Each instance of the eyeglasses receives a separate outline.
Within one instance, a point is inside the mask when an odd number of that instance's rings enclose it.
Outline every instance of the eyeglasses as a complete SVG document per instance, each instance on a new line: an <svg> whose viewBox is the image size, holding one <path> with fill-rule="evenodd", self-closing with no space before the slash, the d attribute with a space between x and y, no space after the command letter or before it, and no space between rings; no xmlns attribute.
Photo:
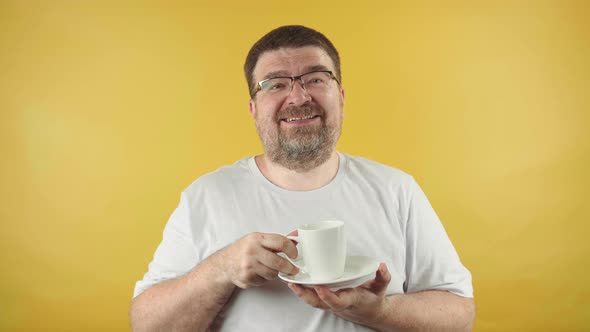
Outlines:
<svg viewBox="0 0 590 332"><path fill-rule="evenodd" d="M252 94L254 95L261 91L265 95L276 97L285 97L291 93L294 85L295 80L298 80L305 91L310 94L319 94L324 93L327 89L331 80L335 80L339 84L340 84L331 71L313 71L298 76L286 77L275 77L259 81L256 86Z"/></svg>

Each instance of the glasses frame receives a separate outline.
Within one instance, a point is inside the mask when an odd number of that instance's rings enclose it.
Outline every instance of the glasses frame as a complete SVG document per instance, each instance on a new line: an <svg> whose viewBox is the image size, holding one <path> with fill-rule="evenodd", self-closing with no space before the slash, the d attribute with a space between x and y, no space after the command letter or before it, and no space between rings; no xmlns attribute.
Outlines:
<svg viewBox="0 0 590 332"><path fill-rule="evenodd" d="M306 87L305 89L305 84L301 78L306 75L313 73L319 73L321 72L329 74L330 78L334 80L340 85L339 80L335 76L332 71L328 70L315 70L296 76L279 76L273 77L266 79L257 82L256 86L253 92L253 96L257 94L258 92L262 90L262 85L266 82L273 79L282 78L286 78L290 79L290 88L289 93L291 93L296 79L300 82L302 88L307 92Z"/></svg>

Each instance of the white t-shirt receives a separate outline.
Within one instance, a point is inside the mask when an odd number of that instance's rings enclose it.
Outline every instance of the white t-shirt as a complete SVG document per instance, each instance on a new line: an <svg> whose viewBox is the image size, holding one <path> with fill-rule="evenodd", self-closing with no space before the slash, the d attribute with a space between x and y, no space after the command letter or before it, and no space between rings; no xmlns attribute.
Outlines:
<svg viewBox="0 0 590 332"><path fill-rule="evenodd" d="M301 224L333 219L344 221L347 240L347 255L371 256L386 263L392 278L387 290L388 294L415 292L425 290L445 290L464 297L473 297L471 274L462 264L440 221L423 192L411 176L401 171L369 160L340 153L339 171L332 181L320 189L303 192L288 191L273 184L264 177L258 168L253 157L245 158L199 178L182 193L179 205L171 216L164 230L163 238L143 279L135 284L135 297L151 286L168 279L182 276L207 257L251 232L287 234ZM236 291L230 301L219 315L212 329L222 331L364 331L368 329L340 318L326 311L309 306L292 293L285 283L278 279L264 286Z"/></svg>

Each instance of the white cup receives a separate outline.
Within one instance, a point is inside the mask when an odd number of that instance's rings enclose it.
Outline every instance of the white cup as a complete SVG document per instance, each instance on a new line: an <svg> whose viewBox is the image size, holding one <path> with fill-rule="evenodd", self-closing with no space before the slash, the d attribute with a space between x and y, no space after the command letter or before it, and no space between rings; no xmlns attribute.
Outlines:
<svg viewBox="0 0 590 332"><path fill-rule="evenodd" d="M288 259L303 272L308 274L313 280L322 281L327 281L337 279L343 275L346 257L346 240L344 232L344 222L335 220L326 220L318 223L308 224L302 224L297 229L299 235L287 237L298 242L298 256L296 260L290 259L284 255Z"/></svg>

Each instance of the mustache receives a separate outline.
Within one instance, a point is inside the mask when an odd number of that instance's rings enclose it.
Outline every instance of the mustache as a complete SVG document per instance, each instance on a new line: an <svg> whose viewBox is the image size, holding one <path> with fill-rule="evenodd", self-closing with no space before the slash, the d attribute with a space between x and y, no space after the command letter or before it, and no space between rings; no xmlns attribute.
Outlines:
<svg viewBox="0 0 590 332"><path fill-rule="evenodd" d="M301 118L311 116L318 116L323 117L325 113L324 109L320 106L316 104L306 104L299 106L291 106L277 112L274 119L278 122L290 118Z"/></svg>

